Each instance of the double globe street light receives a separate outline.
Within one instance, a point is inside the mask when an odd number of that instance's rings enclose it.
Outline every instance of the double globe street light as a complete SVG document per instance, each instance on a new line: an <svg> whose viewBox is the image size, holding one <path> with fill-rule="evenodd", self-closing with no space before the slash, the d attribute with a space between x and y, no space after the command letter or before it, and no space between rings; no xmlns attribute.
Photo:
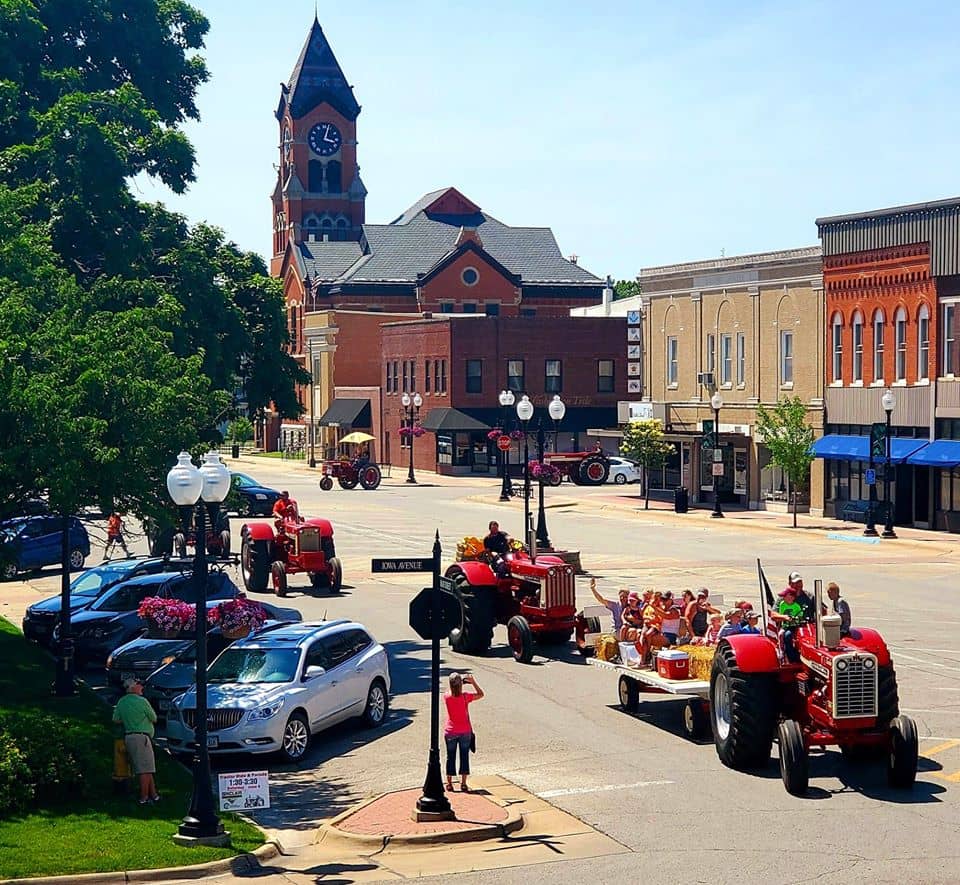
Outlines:
<svg viewBox="0 0 960 885"><path fill-rule="evenodd" d="M885 525L881 537L895 539L897 536L894 530L893 513L890 488L892 465L892 443L891 434L892 414L896 404L896 399L891 389L887 389L880 400L886 416L885 459L884 483L885 491L886 513Z"/></svg>
<svg viewBox="0 0 960 885"><path fill-rule="evenodd" d="M413 452L415 431L415 420L419 415L423 400L419 393L410 394L405 392L400 399L405 411L405 417L409 438L409 464L406 482L413 484L417 482L414 472L414 457Z"/></svg>
<svg viewBox="0 0 960 885"><path fill-rule="evenodd" d="M528 427L534 413L534 405L525 393L517 404L517 414L523 426L524 436L524 511L525 541L527 541L530 529L530 521L529 504L531 487L528 445ZM551 549L546 520L544 498L544 475L543 471L544 461L545 435L541 419L537 427L538 473L538 518L536 532L536 547L543 549ZM554 424L555 441L559 423L565 415L566 407L559 395L554 395L548 406L548 413Z"/></svg>
<svg viewBox="0 0 960 885"><path fill-rule="evenodd" d="M217 816L212 790L208 745L207 676L207 586L206 527L208 514L211 525L215 525L220 505L226 498L231 488L231 473L220 460L218 453L211 451L206 454L199 470L193 463L188 452L180 452L175 466L167 474L167 488L170 496L179 509L185 536L192 515L194 519L195 554L193 568L196 604L195 632L196 648L196 704L194 724L195 753L193 764L193 790L189 811L181 822L174 840L180 844L221 846L229 844L230 837Z"/></svg>
<svg viewBox="0 0 960 885"><path fill-rule="evenodd" d="M502 476L502 482L500 498L501 501L510 501L509 454L509 448L500 451ZM509 411L514 404L516 399L514 393L509 390L502 390L498 398L500 405L505 416L509 415ZM503 419L501 435L506 435L507 422L506 417Z"/></svg>
<svg viewBox="0 0 960 885"><path fill-rule="evenodd" d="M720 443L720 431L719 414L723 404L723 399L720 391L715 391L710 400L711 406L714 412L714 437L715 447L714 452L721 450ZM714 460L711 468L713 472L714 505L714 509L711 515L712 518L724 518L721 506L720 497L720 488L719 477L714 466L717 462L722 465L722 461L718 462Z"/></svg>

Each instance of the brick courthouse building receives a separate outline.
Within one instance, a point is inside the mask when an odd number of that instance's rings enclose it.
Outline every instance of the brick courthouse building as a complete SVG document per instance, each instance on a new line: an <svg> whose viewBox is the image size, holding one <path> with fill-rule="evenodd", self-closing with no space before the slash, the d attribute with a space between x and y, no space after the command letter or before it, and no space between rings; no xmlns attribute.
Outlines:
<svg viewBox="0 0 960 885"><path fill-rule="evenodd" d="M453 186L426 194L388 224L366 223L365 192L358 162L357 121L361 109L320 26L315 19L288 83L282 85L276 116L279 132L278 179L272 196L273 230L271 273L282 280L292 352L313 374L313 386L300 392L307 412L304 421L281 425L274 416L263 433L266 446L313 443L322 452L349 429L376 430L374 449L379 458L392 457L377 410L379 397L370 384L374 372L381 388L385 382L380 339L357 314L383 313L383 323L397 322L397 314L436 315L478 315L522 322L524 338L529 344L549 335L554 359L565 359L572 374L569 354L580 353L582 325L569 318L569 308L599 302L604 282L563 256L549 227L511 227L493 217ZM336 355L348 340L363 354L351 353L349 370ZM496 406L498 390L483 388L490 407ZM337 400L365 400L372 408Z"/></svg>

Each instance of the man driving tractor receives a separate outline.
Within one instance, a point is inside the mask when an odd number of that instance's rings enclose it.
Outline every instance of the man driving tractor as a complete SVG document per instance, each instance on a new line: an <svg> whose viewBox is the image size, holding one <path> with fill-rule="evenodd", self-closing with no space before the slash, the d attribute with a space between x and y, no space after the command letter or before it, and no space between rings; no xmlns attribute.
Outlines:
<svg viewBox="0 0 960 885"><path fill-rule="evenodd" d="M510 550L510 539L507 534L500 529L497 521L491 521L488 525L488 533L483 540L484 550L490 555L491 567L499 578L509 574L509 568L504 558Z"/></svg>

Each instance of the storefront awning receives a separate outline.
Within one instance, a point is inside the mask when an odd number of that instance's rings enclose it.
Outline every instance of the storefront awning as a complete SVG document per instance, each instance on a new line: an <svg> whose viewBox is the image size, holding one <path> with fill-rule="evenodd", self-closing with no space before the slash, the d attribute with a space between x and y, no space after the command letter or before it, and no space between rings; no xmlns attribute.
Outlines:
<svg viewBox="0 0 960 885"><path fill-rule="evenodd" d="M337 398L323 414L318 423L322 426L344 427L351 428L357 427L366 428L371 427L371 416L370 403L368 399Z"/></svg>
<svg viewBox="0 0 960 885"><path fill-rule="evenodd" d="M424 429L435 432L475 431L490 431L490 426L454 408L443 407L431 409L421 423Z"/></svg>
<svg viewBox="0 0 960 885"><path fill-rule="evenodd" d="M834 460L869 462L869 436L829 434L815 441L810 450L817 457ZM902 463L919 450L923 449L927 444L926 440L894 437L891 441L891 462L897 464Z"/></svg>
<svg viewBox="0 0 960 885"><path fill-rule="evenodd" d="M923 448L912 454L907 459L907 463L922 466L949 468L960 466L960 441L952 440L936 440Z"/></svg>

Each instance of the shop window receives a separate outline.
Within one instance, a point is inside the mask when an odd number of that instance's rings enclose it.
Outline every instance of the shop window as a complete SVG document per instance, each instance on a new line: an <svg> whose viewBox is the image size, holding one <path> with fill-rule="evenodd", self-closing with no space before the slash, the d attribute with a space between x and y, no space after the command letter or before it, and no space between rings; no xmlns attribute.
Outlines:
<svg viewBox="0 0 960 885"><path fill-rule="evenodd" d="M874 339L873 342L873 381L882 383L884 376L884 355L885 319L883 310L879 309L874 313L873 322Z"/></svg>
<svg viewBox="0 0 960 885"><path fill-rule="evenodd" d="M739 387L745 385L745 363L746 337L744 333L737 333L737 358L736 382Z"/></svg>
<svg viewBox="0 0 960 885"><path fill-rule="evenodd" d="M836 383L842 383L842 353L843 347L842 343L843 327L841 315L839 313L834 315L831 326L832 381Z"/></svg>
<svg viewBox="0 0 960 885"><path fill-rule="evenodd" d="M666 376L667 384L673 386L678 385L678 338L674 337L667 337L666 360Z"/></svg>
<svg viewBox="0 0 960 885"><path fill-rule="evenodd" d="M855 382L863 382L863 316L858 310L854 315L852 320L853 346L852 365L853 369L852 380Z"/></svg>
<svg viewBox="0 0 960 885"><path fill-rule="evenodd" d="M926 305L921 305L918 315L917 327L918 361L918 369L917 376L918 380L925 380L929 378L929 312Z"/></svg>
<svg viewBox="0 0 960 885"><path fill-rule="evenodd" d="M545 392L549 394L558 394L562 392L562 360L545 360Z"/></svg>
<svg viewBox="0 0 960 885"><path fill-rule="evenodd" d="M468 359L466 362L466 371L465 388L467 393L482 393L482 360L478 359Z"/></svg>
<svg viewBox="0 0 960 885"><path fill-rule="evenodd" d="M522 392L525 388L525 371L524 360L508 360L507 373L507 386L510 391L517 392Z"/></svg>
<svg viewBox="0 0 960 885"><path fill-rule="evenodd" d="M597 393L610 393L614 392L614 360L599 360L598 364Z"/></svg>
<svg viewBox="0 0 960 885"><path fill-rule="evenodd" d="M793 384L793 330L781 330L780 350L781 362L780 369L781 385Z"/></svg>
<svg viewBox="0 0 960 885"><path fill-rule="evenodd" d="M906 378L906 357L907 335L907 320L905 308L900 307L895 314L895 381L904 381Z"/></svg>
<svg viewBox="0 0 960 885"><path fill-rule="evenodd" d="M733 358L732 349L732 336L728 334L721 335L721 385L732 385Z"/></svg>

